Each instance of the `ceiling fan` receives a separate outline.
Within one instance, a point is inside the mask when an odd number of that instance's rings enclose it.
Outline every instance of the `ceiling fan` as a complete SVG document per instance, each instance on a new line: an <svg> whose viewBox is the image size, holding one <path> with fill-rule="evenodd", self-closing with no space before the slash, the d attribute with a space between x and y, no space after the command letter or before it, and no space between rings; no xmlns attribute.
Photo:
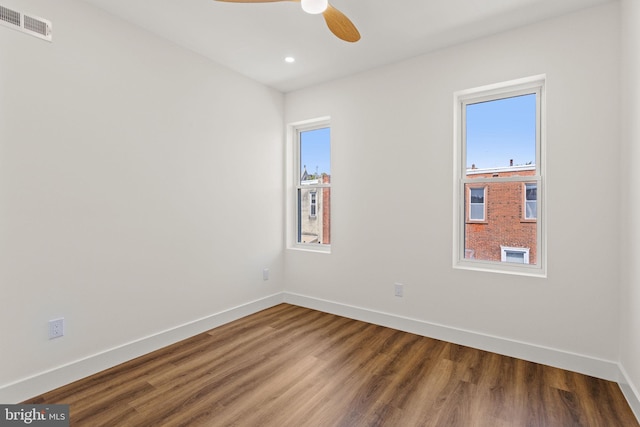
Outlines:
<svg viewBox="0 0 640 427"><path fill-rule="evenodd" d="M218 1L237 3L260 3L284 1L289 1L300 2L303 10L308 13L313 14L322 14L330 31L336 36L341 39L348 42L356 42L360 39L360 35L354 24L341 12L329 4L327 0L215 0Z"/></svg>

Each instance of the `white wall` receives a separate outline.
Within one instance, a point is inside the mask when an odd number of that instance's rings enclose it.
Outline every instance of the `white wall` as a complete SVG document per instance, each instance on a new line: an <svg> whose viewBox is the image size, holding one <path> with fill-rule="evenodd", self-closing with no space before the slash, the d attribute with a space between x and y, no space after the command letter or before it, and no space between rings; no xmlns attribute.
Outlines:
<svg viewBox="0 0 640 427"><path fill-rule="evenodd" d="M294 122L319 116L332 116L332 253L327 255L287 250L285 257L285 290L303 301L319 301L425 322L439 330L464 331L567 355L576 355L615 367L618 357L619 321L619 160L619 12L617 2L440 51L330 83L287 94L285 101L285 121ZM547 159L548 279L452 269L452 169L453 95L455 91L543 73L547 74L548 151ZM393 296L393 282L405 283L405 298Z"/></svg>
<svg viewBox="0 0 640 427"><path fill-rule="evenodd" d="M631 166L640 161L638 117L640 88L638 80L640 7L632 0L623 0L623 56L619 51L619 9L616 3L440 51L397 64L284 96L75 0L4 0L3 5L53 20L55 40L52 44L0 27L0 323L0 402L18 401L214 324L271 301L284 289L292 299L332 308L344 306L401 320L425 322L435 334L459 330L458 341L509 353L509 347L498 348L502 340L612 364L621 361L632 394L640 383L640 299L637 287L640 226L632 213L639 209L633 197L640 175ZM548 212L549 259L547 279L452 270L451 266L452 228L452 93L458 90L543 73L548 75ZM283 108L286 123L328 115L332 116L333 222L331 255L282 250ZM67 319L67 336L48 341L45 322L61 315ZM618 80L621 60L625 87L620 111ZM393 282L405 283L405 298L393 297ZM262 282L263 267L271 268L271 281ZM620 134L619 112L625 113Z"/></svg>
<svg viewBox="0 0 640 427"><path fill-rule="evenodd" d="M53 20L53 44L0 26L0 320L0 402L31 397L16 391L15 383L74 362L282 291L282 185L283 95L156 37L81 2L70 0L3 0L2 5ZM47 340L47 320L62 316L66 319L67 336L54 340ZM72 378L65 374L38 392ZM262 281L262 268L271 268L270 282ZM125 350L120 355L122 360L138 355Z"/></svg>
<svg viewBox="0 0 640 427"><path fill-rule="evenodd" d="M622 256L621 329L621 363L629 383L623 385L623 390L628 387L627 393L633 393L636 397L634 410L640 418L640 263L640 220L638 216L640 209L639 191L640 185L640 124L640 66L640 3L635 0L623 0L621 9L622 25L622 121L622 163L623 167L622 188L621 230L622 242Z"/></svg>

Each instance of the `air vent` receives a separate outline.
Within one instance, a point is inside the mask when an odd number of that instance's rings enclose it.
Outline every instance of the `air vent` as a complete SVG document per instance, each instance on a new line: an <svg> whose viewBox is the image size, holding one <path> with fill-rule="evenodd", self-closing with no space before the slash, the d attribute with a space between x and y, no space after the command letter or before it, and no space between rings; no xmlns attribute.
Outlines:
<svg viewBox="0 0 640 427"><path fill-rule="evenodd" d="M7 27L12 28L48 41L52 41L52 36L51 32L52 26L51 22L45 19L33 16L26 15L2 6L0 6L0 24Z"/></svg>
<svg viewBox="0 0 640 427"><path fill-rule="evenodd" d="M0 6L0 21L11 25L20 27L21 23L21 17L20 13L9 9L2 6Z"/></svg>

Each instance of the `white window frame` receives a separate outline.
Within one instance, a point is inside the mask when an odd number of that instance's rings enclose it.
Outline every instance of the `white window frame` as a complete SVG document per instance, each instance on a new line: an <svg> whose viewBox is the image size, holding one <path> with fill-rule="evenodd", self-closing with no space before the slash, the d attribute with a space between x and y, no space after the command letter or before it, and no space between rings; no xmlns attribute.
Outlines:
<svg viewBox="0 0 640 427"><path fill-rule="evenodd" d="M507 252L512 252L524 254L523 255L524 264L529 264L529 253L530 249L528 248L514 247L503 246L499 246L501 247L501 262L507 262ZM519 264L517 263L511 263L514 264Z"/></svg>
<svg viewBox="0 0 640 427"><path fill-rule="evenodd" d="M454 190L453 205L454 213L453 236L453 268L459 269L473 270L542 277L546 277L546 254L545 199L546 131L546 102L545 75L538 75L455 92L453 95L454 119L453 141L454 145ZM496 182L535 182L537 186L536 250L537 264L520 264L481 260L474 258L465 258L465 228L467 221L465 210L465 185L470 184L478 184ZM466 150L465 141L466 105L511 97L536 93L536 155L535 176L480 178L470 179L466 177ZM485 192L485 211L487 201Z"/></svg>
<svg viewBox="0 0 640 427"><path fill-rule="evenodd" d="M300 172L301 171L300 156L300 133L307 131L324 128L331 128L329 116L287 124L286 173L287 190L286 205L286 234L287 248L289 249L323 253L331 253L331 244L317 243L304 243L298 242L298 231L300 226L299 221L300 216L298 212L298 191L302 188ZM327 188L331 189L332 183L324 183L317 181L312 184L306 185L303 188L310 189L315 189L317 193L316 197L320 197L323 189ZM329 217L330 228L333 214L333 208L329 213ZM318 214L316 204L316 218L323 219ZM333 151L331 149L331 162L333 163L332 155Z"/></svg>
<svg viewBox="0 0 640 427"><path fill-rule="evenodd" d="M468 216L467 220L470 222L485 222L486 220L487 193L487 186L468 186L468 203L469 207L468 212ZM472 210L471 208L472 204L471 197L472 190L482 190L483 192L482 214L482 218L472 218L471 214ZM480 204L475 203L476 206Z"/></svg>

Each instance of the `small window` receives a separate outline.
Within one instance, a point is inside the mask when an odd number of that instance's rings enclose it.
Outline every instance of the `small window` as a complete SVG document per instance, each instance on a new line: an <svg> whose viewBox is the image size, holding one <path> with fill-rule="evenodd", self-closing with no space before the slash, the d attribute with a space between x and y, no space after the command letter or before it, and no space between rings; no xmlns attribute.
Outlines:
<svg viewBox="0 0 640 427"><path fill-rule="evenodd" d="M316 218L317 204L317 191L311 191L310 194L310 206L309 210L310 210L309 216L312 218Z"/></svg>
<svg viewBox="0 0 640 427"><path fill-rule="evenodd" d="M544 161L544 75L457 92L454 97L454 129L455 183L454 267L522 274L545 275L543 222L541 216Z"/></svg>
<svg viewBox="0 0 640 427"><path fill-rule="evenodd" d="M290 144L292 156L289 164L293 173L291 198L288 197L288 203L291 208L288 218L291 247L328 252L330 247L331 237L331 149L330 129L328 119L321 119L290 125Z"/></svg>
<svg viewBox="0 0 640 427"><path fill-rule="evenodd" d="M485 188L484 187L480 188L469 188L469 221L485 221Z"/></svg>
<svg viewBox="0 0 640 427"><path fill-rule="evenodd" d="M529 248L506 247L502 246L501 249L501 261L503 262L521 264L529 264Z"/></svg>
<svg viewBox="0 0 640 427"><path fill-rule="evenodd" d="M525 219L532 220L537 218L537 185L534 183L525 183Z"/></svg>

